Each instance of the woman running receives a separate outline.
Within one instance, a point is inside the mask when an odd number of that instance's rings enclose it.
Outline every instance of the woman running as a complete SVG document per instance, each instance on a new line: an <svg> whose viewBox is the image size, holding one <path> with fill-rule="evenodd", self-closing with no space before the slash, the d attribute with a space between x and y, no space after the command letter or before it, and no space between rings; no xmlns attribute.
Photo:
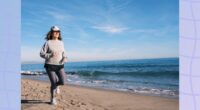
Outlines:
<svg viewBox="0 0 200 110"><path fill-rule="evenodd" d="M66 53L65 54L64 44L62 40L61 33L60 29L56 26L52 26L50 30L47 34L45 40L46 38L46 41L43 46L40 52L40 56L45 59L45 63L44 66L49 77L51 84L50 92L51 94L51 99L50 103L54 105L56 105L57 104L56 99L56 94L59 94L60 92L59 86L62 85L64 85L65 72L64 69L64 64L67 60Z"/></svg>

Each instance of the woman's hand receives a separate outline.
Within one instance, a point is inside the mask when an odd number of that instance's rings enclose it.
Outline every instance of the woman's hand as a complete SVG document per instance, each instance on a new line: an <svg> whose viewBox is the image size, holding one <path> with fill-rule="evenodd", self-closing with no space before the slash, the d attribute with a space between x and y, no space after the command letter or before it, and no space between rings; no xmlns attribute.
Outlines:
<svg viewBox="0 0 200 110"><path fill-rule="evenodd" d="M64 56L63 62L67 62L67 58L65 57Z"/></svg>
<svg viewBox="0 0 200 110"><path fill-rule="evenodd" d="M65 56L60 62L60 64L65 64L63 63L67 62L67 58Z"/></svg>

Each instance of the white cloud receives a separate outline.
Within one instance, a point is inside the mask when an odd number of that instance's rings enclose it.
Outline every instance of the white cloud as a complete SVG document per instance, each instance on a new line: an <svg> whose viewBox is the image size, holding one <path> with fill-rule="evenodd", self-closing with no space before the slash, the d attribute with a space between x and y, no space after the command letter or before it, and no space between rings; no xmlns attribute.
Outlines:
<svg viewBox="0 0 200 110"><path fill-rule="evenodd" d="M104 25L102 26L93 26L92 28L105 32L110 33L121 33L127 30L128 28L127 27L123 27L111 25Z"/></svg>

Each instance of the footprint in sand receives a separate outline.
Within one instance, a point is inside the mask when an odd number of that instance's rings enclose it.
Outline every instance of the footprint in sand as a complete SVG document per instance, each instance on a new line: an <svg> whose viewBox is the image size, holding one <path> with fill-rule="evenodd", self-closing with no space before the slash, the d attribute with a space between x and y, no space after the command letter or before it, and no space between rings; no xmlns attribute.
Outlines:
<svg viewBox="0 0 200 110"><path fill-rule="evenodd" d="M71 105L75 105L76 104L74 100L71 100L70 103Z"/></svg>
<svg viewBox="0 0 200 110"><path fill-rule="evenodd" d="M87 105L85 103L82 102L79 104L83 105Z"/></svg>

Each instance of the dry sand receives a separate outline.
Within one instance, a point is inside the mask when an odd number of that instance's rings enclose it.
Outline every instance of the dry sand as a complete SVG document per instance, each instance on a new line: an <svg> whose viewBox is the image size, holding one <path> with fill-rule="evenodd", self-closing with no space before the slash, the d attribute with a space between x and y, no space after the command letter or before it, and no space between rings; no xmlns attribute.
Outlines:
<svg viewBox="0 0 200 110"><path fill-rule="evenodd" d="M26 79L22 79L22 83L21 87L22 89L21 98L22 104L21 106L22 110L178 110L179 108L179 103L178 99L172 99L161 97L150 96L140 95L129 93L116 91L100 89L96 89L84 87L79 86L67 85L61 87L61 92L62 93L57 96L58 105L51 105L49 104L50 98L50 83Z"/></svg>

